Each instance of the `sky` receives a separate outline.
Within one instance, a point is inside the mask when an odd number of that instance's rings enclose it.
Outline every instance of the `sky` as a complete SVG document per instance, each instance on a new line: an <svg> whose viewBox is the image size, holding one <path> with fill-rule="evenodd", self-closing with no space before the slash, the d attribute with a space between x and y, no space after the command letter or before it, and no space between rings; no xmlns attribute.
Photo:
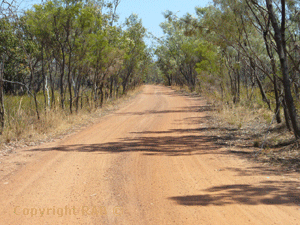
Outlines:
<svg viewBox="0 0 300 225"><path fill-rule="evenodd" d="M208 4L213 1L205 0L163 0L122 0L117 10L120 17L120 21L125 21L125 18L130 16L133 13L137 14L142 20L144 27L155 36L159 37L163 36L163 32L159 25L164 19L163 12L167 10L174 12L177 12L178 17L185 15L186 13L195 14L195 7L204 7L208 5ZM149 45L150 40L146 40L147 44Z"/></svg>
<svg viewBox="0 0 300 225"><path fill-rule="evenodd" d="M213 2L210 0L150 0L121 0L120 4L117 9L117 12L120 18L118 22L125 22L125 18L129 17L133 13L137 14L142 20L144 27L155 36L158 37L164 36L159 24L164 21L163 12L167 10L174 12L176 12L179 17L185 15L186 13L195 14L195 7L204 7ZM19 6L22 8L30 7L34 4L42 2L38 0L15 0L23 3ZM147 45L151 45L151 40L147 39L146 41Z"/></svg>

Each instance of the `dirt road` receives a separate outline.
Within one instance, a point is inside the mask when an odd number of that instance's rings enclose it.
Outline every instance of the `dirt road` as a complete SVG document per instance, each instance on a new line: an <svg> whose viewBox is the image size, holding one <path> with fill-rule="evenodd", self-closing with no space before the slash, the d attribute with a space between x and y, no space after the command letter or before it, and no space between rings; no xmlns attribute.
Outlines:
<svg viewBox="0 0 300 225"><path fill-rule="evenodd" d="M103 118L97 123L60 141L37 147L20 150L15 154L9 155L5 160L19 165L16 170L4 176L5 168L0 171L0 224L139 224L261 224L300 224L300 175L291 173L287 174L278 173L266 166L248 161L233 151L214 144L215 137L205 135L205 120L209 114L204 100L178 95L168 88L157 86L145 86L142 93L129 102L125 107Z"/></svg>

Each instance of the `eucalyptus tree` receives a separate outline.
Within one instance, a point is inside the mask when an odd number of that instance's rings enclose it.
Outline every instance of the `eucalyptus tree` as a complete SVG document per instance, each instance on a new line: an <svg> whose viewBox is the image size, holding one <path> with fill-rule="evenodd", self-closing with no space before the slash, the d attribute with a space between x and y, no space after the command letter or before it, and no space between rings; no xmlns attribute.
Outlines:
<svg viewBox="0 0 300 225"><path fill-rule="evenodd" d="M11 15L12 5L7 1L0 1L0 105L0 127L4 127L4 115L3 98L4 94L24 94L25 90L33 96L37 117L49 115L39 113L43 103L38 101L37 97L43 90L45 110L52 110L57 98L62 109L69 108L69 112L78 111L81 97L81 107L83 107L83 94L87 98L90 107L89 94L93 96L97 106L101 106L106 98L117 96L121 91L125 93L130 88L142 83L146 78L145 74L149 72L149 65L153 64L144 40L146 32L141 20L135 15L130 16L126 21L124 27L113 24L118 20L117 8L121 0L108 1L104 0L49 0L36 5L22 13ZM55 95L55 91L59 91L59 97ZM48 90L51 89L51 97Z"/></svg>
<svg viewBox="0 0 300 225"><path fill-rule="evenodd" d="M215 0L215 7L211 6L203 9L199 8L197 10L199 19L196 23L196 27L200 30L205 39L210 41L219 46L224 57L230 80L232 94L234 102L238 102L239 98L241 85L244 84L244 85L248 91L249 82L253 87L254 81L258 84L263 100L267 103L269 108L271 108L269 100L265 93L265 89L261 80L266 76L270 77L269 72L269 68L264 65L268 65L265 60L266 56L266 51L263 43L263 39L259 32L253 26L249 17L249 9L244 1L231 1L223 0L219 1Z"/></svg>
<svg viewBox="0 0 300 225"><path fill-rule="evenodd" d="M161 45L156 48L155 53L157 57L157 59L156 63L160 70L163 74L165 79L166 84L169 86L173 85L174 79L175 74L178 69L176 63L176 61L171 57L170 52L166 46L162 45Z"/></svg>
<svg viewBox="0 0 300 225"><path fill-rule="evenodd" d="M66 91L68 88L69 105L69 109L72 114L73 110L73 92L75 97L76 111L78 110L78 106L80 87L84 79L82 75L83 69L87 72L92 59L87 57L91 55L90 53L93 49L92 35L96 34L98 30L102 32L102 16L100 11L93 2L58 0L54 1L49 1L43 4L37 5L36 4L32 10L27 11L28 23L32 29L32 33L34 33L41 46L41 55L43 56L44 48L49 58L49 63L48 61L51 82L53 85L52 73L50 72L53 62L56 64L55 69L59 64L60 74L60 80L59 84L60 88L60 93L61 107L64 108L65 104ZM96 48L101 49L101 44L100 46L96 46ZM40 25L46 23L44 27ZM65 81L67 81L67 86L66 88ZM43 62L42 64L42 71L43 69Z"/></svg>
<svg viewBox="0 0 300 225"><path fill-rule="evenodd" d="M297 45L295 41L296 34L293 29L296 20L297 21L299 6L298 1L284 1L286 0L276 1L269 0L261 1L251 1L247 0L248 5L252 10L252 14L256 17L257 23L259 23L261 28L264 28L263 33L265 41L266 43L268 38L272 44L266 46L269 55L272 60L274 57L271 47L276 51L279 62L280 79L283 85L284 93L284 103L288 111L288 116L292 125L295 137L300 138L300 131L297 119L297 113L293 97L291 86L292 85L291 80L293 74L290 72L298 71L300 60L293 57ZM275 67L274 59L271 66ZM288 119L286 115L286 120L288 125ZM258 16L258 13L264 17Z"/></svg>
<svg viewBox="0 0 300 225"><path fill-rule="evenodd" d="M231 70L236 75L238 83L238 93L239 91L241 77L247 86L247 78L256 82L259 88L263 99L271 109L271 105L263 86L268 86L269 84L262 80L270 80L273 86L273 90L276 106L274 111L277 118L277 122L281 122L279 106L282 101L285 111L286 124L289 125L289 120L291 121L296 139L299 137L299 132L296 109L294 104L291 86L291 82L296 83L299 63L297 56L297 36L294 28L297 20L297 12L298 6L297 1L275 1L269 0L263 1L241 0L232 1L224 0L215 0L214 5L207 8L198 10L202 14L194 27L205 33L216 45L220 46L225 57L227 64L229 76L232 82ZM280 86L283 85L284 99L280 101ZM233 50L236 52L232 55Z"/></svg>
<svg viewBox="0 0 300 225"><path fill-rule="evenodd" d="M69 78L69 84L70 100L72 96L72 90L71 86L73 86L73 89L76 107L76 111L78 111L78 104L80 95L80 91L81 87L88 78L88 75L91 70L91 54L93 42L93 35L97 33L97 31L102 29L102 18L101 14L95 5L89 2L85 4L81 3L81 7L79 10L78 15L75 15L74 26L74 31L72 37L72 41L70 44L70 49L73 52L69 54L69 63L68 70L70 75ZM96 47L101 48L101 45ZM73 60L70 60L72 56ZM71 107L71 101L70 104Z"/></svg>
<svg viewBox="0 0 300 225"><path fill-rule="evenodd" d="M127 18L125 22L126 27L123 38L124 42L125 52L123 64L124 68L121 73L120 76L122 80L123 93L127 93L128 86L131 82L136 71L138 64L143 60L146 53L146 45L144 41L144 38L146 34L146 30L142 24L142 20L138 18L137 14L133 14Z"/></svg>
<svg viewBox="0 0 300 225"><path fill-rule="evenodd" d="M195 69L196 64L201 61L201 55L197 54L199 53L197 47L200 43L197 37L193 36L189 36L185 35L185 29L184 25L176 15L169 11L163 14L166 18L165 22L161 23L160 25L163 30L165 36L161 41L160 39L160 44L166 46L165 52L176 64L179 74L181 75L185 82L191 90L194 90L197 80L197 73Z"/></svg>
<svg viewBox="0 0 300 225"><path fill-rule="evenodd" d="M4 126L4 94L11 88L9 88L12 84L8 83L5 85L4 80L12 80L12 75L16 75L13 71L14 66L18 65L20 62L17 52L17 46L18 42L16 36L14 35L13 28L9 22L8 18L0 18L0 129L0 133L2 133Z"/></svg>
<svg viewBox="0 0 300 225"><path fill-rule="evenodd" d="M286 13L286 0L281 0L281 5L279 9L279 14L273 10L276 5L272 0L266 0L266 4L268 15L272 25L274 33L273 37L276 44L276 49L278 56L280 60L280 67L283 78L282 82L283 82L285 97L286 104L289 111L289 114L293 128L294 134L296 138L300 138L300 132L299 125L297 119L297 114L291 90L291 85L290 80L288 60L287 39L286 31L287 27L286 26L287 22Z"/></svg>
<svg viewBox="0 0 300 225"><path fill-rule="evenodd" d="M15 36L12 30L9 22L9 18L11 18L15 13L14 0L7 1L3 0L1 0L0 3L0 134L2 134L4 127L4 118L5 114L4 105L4 98L5 90L4 92L5 70L5 62L8 58L9 56L8 52L13 52L15 51L10 51L13 49L11 44L15 43L16 41ZM11 62L10 60L7 62ZM7 83L5 84L9 84L9 82Z"/></svg>

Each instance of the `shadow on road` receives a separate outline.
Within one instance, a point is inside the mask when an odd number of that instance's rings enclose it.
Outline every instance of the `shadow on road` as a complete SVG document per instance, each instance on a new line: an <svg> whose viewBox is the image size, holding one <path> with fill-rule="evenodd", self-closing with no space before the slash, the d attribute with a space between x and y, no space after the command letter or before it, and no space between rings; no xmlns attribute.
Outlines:
<svg viewBox="0 0 300 225"><path fill-rule="evenodd" d="M229 148L222 148L230 146L230 141L235 140L242 137L236 135L237 129L233 128L205 127L200 127L196 129L174 129L159 131L152 131L134 132L136 137L119 139L119 141L93 144L64 145L52 148L37 148L29 151L58 151L95 152L103 154L115 154L127 152L141 152L145 155L150 156L165 156L172 157L209 154L226 155L233 155L244 158L247 157L252 157L252 152L245 148L245 151L241 150L234 151ZM250 185L240 184L232 185L214 186L208 189L202 190L203 194L178 196L168 198L180 205L191 206L198 206L240 204L253 205L263 204L266 205L291 205L300 204L300 190L295 188L300 186L299 182L266 181L256 185ZM213 108L207 106L203 107L198 107L193 107L179 108L175 110L135 112L125 113L134 115L157 114L193 112L208 112L198 117L186 117L180 122L195 124L205 124L205 121L211 116L208 116ZM222 168L222 170L232 171L238 176L272 175L276 175L278 171L262 166L254 166L252 167L243 169L233 168ZM216 129L223 131L223 135L209 135L207 131L217 130ZM249 136L243 138L248 139L254 138ZM118 113L120 116L125 114Z"/></svg>
<svg viewBox="0 0 300 225"><path fill-rule="evenodd" d="M174 110L150 111L122 113L117 113L115 114L121 116L125 114L140 115L151 114L160 114L177 113L206 112L203 114L198 114L201 116L186 116L180 121L175 121L179 123L190 124L199 124L199 128L187 129L173 129L158 131L152 131L132 132L137 137L131 138L124 138L114 142L109 142L85 145L84 144L70 145L64 145L53 148L37 148L29 151L66 151L89 152L95 152L111 154L125 152L142 152L146 155L155 155L176 156L191 155L214 154L230 154L245 158L253 158L254 152L248 149L250 146L238 146L240 147L239 151L230 149L231 143L237 140L252 140L256 137L250 135L241 137L237 128L227 127L220 127L207 125L207 120L212 119L211 114L214 109L210 106L189 106L191 107L178 108ZM227 149L222 147L229 147ZM220 149L223 151L216 151Z"/></svg>
<svg viewBox="0 0 300 225"><path fill-rule="evenodd" d="M64 145L52 148L37 148L29 151L66 151L89 152L115 153L128 152L143 152L147 155L157 155L178 156L196 154L211 154L213 150L220 148L218 146L214 146L207 142L211 142L210 137L203 136L189 135L187 136L181 136L177 137L171 136L149 137L128 138L122 139L117 142L109 142L101 144L77 145Z"/></svg>
<svg viewBox="0 0 300 225"><path fill-rule="evenodd" d="M177 109L171 110L147 110L140 112L133 112L117 113L113 114L116 115L120 115L118 116L127 115L142 115L161 114L167 114L172 113L170 114L178 113L182 113L201 112L208 112L213 110L211 106L200 106L202 107L196 106L190 106L192 107L187 107L181 108L183 107L178 107ZM203 117L199 117L198 119L203 119ZM197 118L196 116L195 119Z"/></svg>
<svg viewBox="0 0 300 225"><path fill-rule="evenodd" d="M132 152L142 152L146 155L157 155L178 156L196 154L211 154L215 150L219 149L220 146L211 144L219 138L215 136L207 136L202 132L210 128L198 128L196 129L173 129L162 131L154 131L130 132L137 137L131 138L122 138L115 142L109 142L94 144L88 144L64 145L52 148L37 148L30 151L66 151L89 152L111 153ZM178 108L178 110L150 111L126 113L127 114L140 115L151 114L181 113L185 112L189 113L194 112L208 112L212 110L210 107L201 107L191 106L193 107ZM198 123L201 119L204 122L209 116L203 116L198 118ZM186 123L184 119L183 121L175 121ZM120 113L115 115L125 115Z"/></svg>
<svg viewBox="0 0 300 225"><path fill-rule="evenodd" d="M299 195L299 191L294 188L298 182L277 182L270 181L268 182L262 182L259 186L253 185L245 185L241 184L231 185L215 186L208 189L204 190L204 194L200 195L191 195L171 197L169 199L174 200L178 205L195 206L206 206L211 205L222 206L232 204L259 205L299 205L300 201Z"/></svg>

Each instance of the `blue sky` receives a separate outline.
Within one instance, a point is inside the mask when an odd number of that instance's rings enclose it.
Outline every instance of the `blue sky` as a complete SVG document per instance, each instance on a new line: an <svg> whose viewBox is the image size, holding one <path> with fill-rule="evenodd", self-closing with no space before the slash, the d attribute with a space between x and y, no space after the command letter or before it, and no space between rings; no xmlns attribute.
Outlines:
<svg viewBox="0 0 300 225"><path fill-rule="evenodd" d="M195 14L195 6L202 7L207 6L209 2L212 2L212 0L202 0L204 1L196 0L138 0L122 0L118 8L118 13L120 17L120 21L125 21L125 18L129 16L132 13L138 14L139 18L141 18L144 26L150 32L157 37L161 37L163 34L162 30L159 26L160 23L164 21L163 12L169 10L174 12L178 12L177 15L182 16L186 14L186 13Z"/></svg>
<svg viewBox="0 0 300 225"><path fill-rule="evenodd" d="M195 6L204 7L213 1L211 0L176 0L121 0L120 4L117 11L120 17L120 22L124 22L126 17L129 17L133 13L138 14L139 18L141 18L144 26L147 30L157 37L160 37L164 34L159 26L159 24L165 20L162 14L164 11L169 10L177 13L178 16L182 16L186 14L186 13L195 14ZM34 4L42 2L38 0L23 0L21 6L22 7L29 7ZM147 44L150 45L152 41L146 40ZM21 0L16 0L17 2L21 2Z"/></svg>

